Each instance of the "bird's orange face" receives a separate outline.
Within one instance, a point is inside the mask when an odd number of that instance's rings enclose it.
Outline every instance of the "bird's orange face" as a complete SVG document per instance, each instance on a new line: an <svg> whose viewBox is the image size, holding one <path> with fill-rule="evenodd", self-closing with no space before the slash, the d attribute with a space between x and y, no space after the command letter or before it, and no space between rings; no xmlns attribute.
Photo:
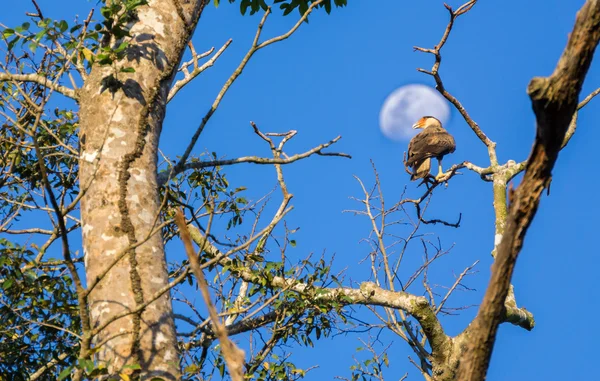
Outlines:
<svg viewBox="0 0 600 381"><path fill-rule="evenodd" d="M441 124L438 119L435 118L430 116L425 116L420 119L413 125L413 129L424 129L428 127L434 126L438 126L441 127Z"/></svg>
<svg viewBox="0 0 600 381"><path fill-rule="evenodd" d="M426 122L428 118L424 117L422 118L421 118L411 127L414 129L421 129L425 128L426 124Z"/></svg>

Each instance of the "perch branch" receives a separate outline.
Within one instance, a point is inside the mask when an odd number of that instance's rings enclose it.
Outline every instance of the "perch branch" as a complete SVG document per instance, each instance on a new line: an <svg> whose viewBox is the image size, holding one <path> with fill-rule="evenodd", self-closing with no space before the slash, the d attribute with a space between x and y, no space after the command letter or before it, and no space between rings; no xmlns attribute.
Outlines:
<svg viewBox="0 0 600 381"><path fill-rule="evenodd" d="M471 129L477 136L483 144L487 147L492 166L498 164L495 148L496 144L490 139L487 136L473 119L459 100L447 91L439 73L439 67L441 63L441 50L445 44L452 30L455 20L460 16L470 11L477 2L477 0L471 0L461 6L455 12L448 4L443 4L449 12L450 18L441 40L433 49L428 49L415 46L413 50L435 55L435 60L431 70L427 70L420 68L417 69L418 71L429 75L433 77L436 83L436 89L457 109Z"/></svg>

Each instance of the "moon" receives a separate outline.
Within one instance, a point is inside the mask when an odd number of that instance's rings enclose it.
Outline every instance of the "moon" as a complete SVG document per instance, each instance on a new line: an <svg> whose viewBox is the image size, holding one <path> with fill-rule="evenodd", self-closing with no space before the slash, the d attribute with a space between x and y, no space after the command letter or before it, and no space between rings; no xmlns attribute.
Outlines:
<svg viewBox="0 0 600 381"><path fill-rule="evenodd" d="M423 116L430 115L436 117L444 124L448 121L450 114L450 108L445 99L434 89L428 86L420 84L410 84L401 87L392 92L385 100L381 109L379 117L379 121L381 132L388 138L395 141L403 141L408 140L417 133L412 129L412 125Z"/></svg>

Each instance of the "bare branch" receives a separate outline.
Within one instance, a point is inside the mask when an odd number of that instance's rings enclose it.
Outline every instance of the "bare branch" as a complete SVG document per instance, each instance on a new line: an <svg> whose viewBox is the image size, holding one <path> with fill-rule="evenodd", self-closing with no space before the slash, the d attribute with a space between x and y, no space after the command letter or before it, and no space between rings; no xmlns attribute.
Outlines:
<svg viewBox="0 0 600 381"><path fill-rule="evenodd" d="M436 83L436 88L459 112L472 130L487 148L492 166L498 164L495 148L496 144L491 140L487 136L469 114L459 100L447 91L439 74L439 69L441 62L441 55L440 51L445 44L449 36L455 21L458 17L468 12L477 2L477 0L471 0L462 5L454 12L449 5L444 4L450 15L450 20L439 43L432 49L428 49L414 46L414 50L431 54L435 56L435 61L430 71L419 68L418 71L429 75L433 77Z"/></svg>
<svg viewBox="0 0 600 381"><path fill-rule="evenodd" d="M436 314L439 313L442 309L447 300L450 296L455 291L457 287L461 282L464 277L476 266L479 261L478 260L470 266L465 269L457 278L455 282L451 288L448 291L436 309Z"/></svg>
<svg viewBox="0 0 600 381"><path fill-rule="evenodd" d="M231 76L228 79L222 88L208 111L205 115L202 120L180 160L176 165L174 169L180 172L180 168L184 166L205 126L219 106L226 93L235 81L241 74L251 57L259 50L273 43L284 40L291 36L307 18L316 6L321 4L324 0L319 0L312 3L298 21L287 33L271 39L259 44L259 40L261 35L262 29L271 10L269 7L258 25L254 40L251 47Z"/></svg>
<svg viewBox="0 0 600 381"><path fill-rule="evenodd" d="M562 144L561 149L565 147L569 142L576 130L577 126L577 122L579 110L586 106L592 99L600 93L600 87L591 93L585 98L581 101L577 107L577 111L573 115L571 122L569 125L568 129Z"/></svg>
<svg viewBox="0 0 600 381"><path fill-rule="evenodd" d="M37 17L41 20L45 19L42 13L41 9L37 3L37 1L35 0L31 0L37 12L38 13L34 16L32 15L33 17Z"/></svg>
<svg viewBox="0 0 600 381"><path fill-rule="evenodd" d="M199 286L205 303L208 309L214 330L220 342L223 355L233 381L241 381L244 379L243 374L243 369L245 362L245 356L244 351L240 349L232 342L228 338L226 329L220 321L217 312L211 299L207 284L196 253L193 246L190 234L186 226L185 218L181 210L177 210L175 218L179 229L181 239L182 239L191 268L198 281Z"/></svg>
<svg viewBox="0 0 600 381"><path fill-rule="evenodd" d="M247 156L234 159L215 160L211 161L193 162L187 163L178 169L161 173L158 176L158 182L159 186L163 185L171 178L181 173L191 169L197 169L210 167L223 166L245 163L250 163L264 165L275 164L282 165L289 164L316 154L322 156L336 156L340 157L351 158L348 154L335 152L329 153L322 152L322 150L334 144L341 139L341 135L328 142L315 147L303 153L283 158L278 157L272 158L265 158L254 156Z"/></svg>
<svg viewBox="0 0 600 381"><path fill-rule="evenodd" d="M167 102L171 101L180 90L205 70L213 66L215 62L228 47L231 43L233 39L229 39L215 54L213 57L201 66L198 66L198 59L200 59L211 53L215 49L213 48L208 52L193 56L192 60L182 64L180 71L183 71L185 75L183 79L179 80L174 84L169 92L167 99ZM187 67L192 64L194 64L194 68L191 73L187 71Z"/></svg>
<svg viewBox="0 0 600 381"><path fill-rule="evenodd" d="M20 74L4 73L0 73L0 82L26 82L35 83L41 85L45 87L53 90L63 95L72 99L77 100L76 92L72 89L58 84L54 81L44 76L32 73L30 74Z"/></svg>

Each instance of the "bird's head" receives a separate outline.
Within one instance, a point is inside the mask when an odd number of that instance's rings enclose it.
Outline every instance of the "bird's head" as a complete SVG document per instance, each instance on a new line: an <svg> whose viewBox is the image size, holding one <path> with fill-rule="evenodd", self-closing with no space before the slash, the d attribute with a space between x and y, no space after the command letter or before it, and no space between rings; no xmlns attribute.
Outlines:
<svg viewBox="0 0 600 381"><path fill-rule="evenodd" d="M436 118L432 116L425 116L420 119L413 125L413 129L424 129L430 127L442 127L441 122Z"/></svg>

